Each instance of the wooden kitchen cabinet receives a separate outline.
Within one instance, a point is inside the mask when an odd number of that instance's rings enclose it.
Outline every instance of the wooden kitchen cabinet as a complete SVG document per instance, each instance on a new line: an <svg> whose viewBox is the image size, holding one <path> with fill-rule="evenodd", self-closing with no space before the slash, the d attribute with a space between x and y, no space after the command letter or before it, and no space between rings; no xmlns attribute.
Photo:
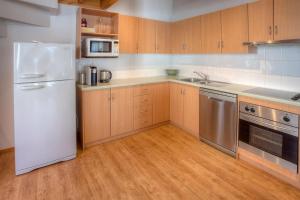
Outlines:
<svg viewBox="0 0 300 200"><path fill-rule="evenodd" d="M198 138L199 138L199 89L195 87L182 85L180 84L171 83L170 86L170 119L172 123L176 125L190 133L194 136Z"/></svg>
<svg viewBox="0 0 300 200"><path fill-rule="evenodd" d="M110 121L111 117L110 108L110 89L105 90L87 91L81 92L79 97L80 101L80 113L81 111L80 120L81 138L83 147L96 142L110 137Z"/></svg>
<svg viewBox="0 0 300 200"><path fill-rule="evenodd" d="M183 126L185 130L192 134L196 137L199 138L199 89L195 87L188 86L184 86L183 89L184 102L183 121Z"/></svg>
<svg viewBox="0 0 300 200"><path fill-rule="evenodd" d="M131 131L133 131L133 111L134 113L133 104L133 88L129 87L123 87L121 88L115 88L111 89L111 136L115 136L127 133Z"/></svg>
<svg viewBox="0 0 300 200"><path fill-rule="evenodd" d="M274 0L261 0L253 3L248 4L248 9L249 31L249 41L252 42L262 42L266 41L273 40L273 18Z"/></svg>
<svg viewBox="0 0 300 200"><path fill-rule="evenodd" d="M124 15L120 15L119 18L119 43L120 53L123 53L134 54L138 53L138 31L139 19L136 17L128 16Z"/></svg>
<svg viewBox="0 0 300 200"><path fill-rule="evenodd" d="M175 54L181 54L185 53L185 43L184 45L185 39L185 32L186 34L185 26L185 22L184 20L182 21L173 22L171 26L171 43L172 53Z"/></svg>
<svg viewBox="0 0 300 200"><path fill-rule="evenodd" d="M274 0L274 40L300 39L300 1L298 0Z"/></svg>
<svg viewBox="0 0 300 200"><path fill-rule="evenodd" d="M171 52L170 43L171 42L170 38L171 30L171 26L169 22L156 21L156 53L161 54L168 54Z"/></svg>
<svg viewBox="0 0 300 200"><path fill-rule="evenodd" d="M138 53L146 53L144 54L156 53L156 21L154 20L139 18L138 27Z"/></svg>
<svg viewBox="0 0 300 200"><path fill-rule="evenodd" d="M170 118L171 122L180 127L183 127L183 93L182 86L181 84L171 83L170 86Z"/></svg>
<svg viewBox="0 0 300 200"><path fill-rule="evenodd" d="M221 53L221 26L222 28L221 19L221 12L213 12L215 13L205 14L207 15L202 15L201 19L201 23L202 49L204 53Z"/></svg>
<svg viewBox="0 0 300 200"><path fill-rule="evenodd" d="M202 44L201 39L202 41L201 32L201 16L196 16L198 17L195 17L184 20L178 22L174 22L172 25L171 33L172 43L172 53L177 54L175 53L182 54L192 54L201 53L202 51Z"/></svg>
<svg viewBox="0 0 300 200"><path fill-rule="evenodd" d="M152 85L152 89L153 93L152 97L153 101L153 124L158 124L164 122L166 122L170 120L170 88L169 83L159 83L161 84L156 84Z"/></svg>
<svg viewBox="0 0 300 200"><path fill-rule="evenodd" d="M248 42L248 16L247 11L248 13L247 5L243 5L241 6L240 6L224 10L221 12L222 26L222 41L221 43L222 53L247 53L248 51L248 46L242 44L245 42Z"/></svg>

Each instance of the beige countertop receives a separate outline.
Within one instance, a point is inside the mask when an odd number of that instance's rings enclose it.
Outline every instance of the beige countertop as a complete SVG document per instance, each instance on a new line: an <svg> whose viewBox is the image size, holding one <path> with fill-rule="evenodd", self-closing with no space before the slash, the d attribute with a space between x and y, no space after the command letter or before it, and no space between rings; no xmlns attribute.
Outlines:
<svg viewBox="0 0 300 200"><path fill-rule="evenodd" d="M83 91L88 91L106 89L114 88L119 87L134 86L139 85L159 83L168 82L173 82L182 84L189 85L201 88L211 89L219 91L226 92L239 95L244 96L252 97L260 99L267 100L275 102L282 103L294 106L299 106L300 108L300 101L295 101L277 98L272 97L264 95L259 95L247 93L247 90L255 88L254 86L250 86L230 83L230 84L220 87L216 87L207 85L203 85L198 83L193 83L185 82L178 79L185 78L183 77L175 77L161 76L159 77L150 77L138 78L120 79L112 80L111 82L107 83L100 83L96 86L81 85L77 85L77 87Z"/></svg>

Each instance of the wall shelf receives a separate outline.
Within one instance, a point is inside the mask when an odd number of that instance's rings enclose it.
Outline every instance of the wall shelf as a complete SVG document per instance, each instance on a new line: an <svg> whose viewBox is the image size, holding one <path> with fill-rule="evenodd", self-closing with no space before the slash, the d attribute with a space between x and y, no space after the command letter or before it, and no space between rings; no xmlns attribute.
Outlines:
<svg viewBox="0 0 300 200"><path fill-rule="evenodd" d="M119 35L119 15L118 13L110 12L98 9L90 8L79 8L77 16L77 44L76 55L77 59L82 57L81 52L82 51L81 46L82 40L89 37L104 38L109 38L118 39ZM95 30L95 32L84 30L82 30L81 25L81 21L83 18L86 19L87 23L87 28L90 28Z"/></svg>

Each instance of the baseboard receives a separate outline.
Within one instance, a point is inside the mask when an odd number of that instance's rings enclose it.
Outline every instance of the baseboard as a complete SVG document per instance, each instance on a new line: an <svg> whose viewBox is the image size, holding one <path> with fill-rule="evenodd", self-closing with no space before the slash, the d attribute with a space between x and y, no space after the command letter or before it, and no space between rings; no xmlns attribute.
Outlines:
<svg viewBox="0 0 300 200"><path fill-rule="evenodd" d="M9 147L11 148L0 149L0 155L3 154L11 152L14 152L14 147Z"/></svg>
<svg viewBox="0 0 300 200"><path fill-rule="evenodd" d="M144 128L136 130L126 133L125 133L121 135L114 136L104 139L100 140L90 143L88 143L84 144L83 150L90 147L101 144L108 142L114 141L129 136L136 134L138 134L145 131L165 125L170 124L170 123L171 122L167 121L165 122L164 122L157 124Z"/></svg>

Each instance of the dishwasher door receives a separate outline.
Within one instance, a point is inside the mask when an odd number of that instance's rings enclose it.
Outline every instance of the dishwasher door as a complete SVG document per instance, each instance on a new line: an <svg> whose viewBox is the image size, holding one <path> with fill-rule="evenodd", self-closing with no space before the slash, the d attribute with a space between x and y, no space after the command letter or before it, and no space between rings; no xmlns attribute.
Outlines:
<svg viewBox="0 0 300 200"><path fill-rule="evenodd" d="M200 92L200 120L200 139L205 142L206 142L223 151L228 154L235 155L237 143L237 96L229 93L225 93L213 90L201 89Z"/></svg>

